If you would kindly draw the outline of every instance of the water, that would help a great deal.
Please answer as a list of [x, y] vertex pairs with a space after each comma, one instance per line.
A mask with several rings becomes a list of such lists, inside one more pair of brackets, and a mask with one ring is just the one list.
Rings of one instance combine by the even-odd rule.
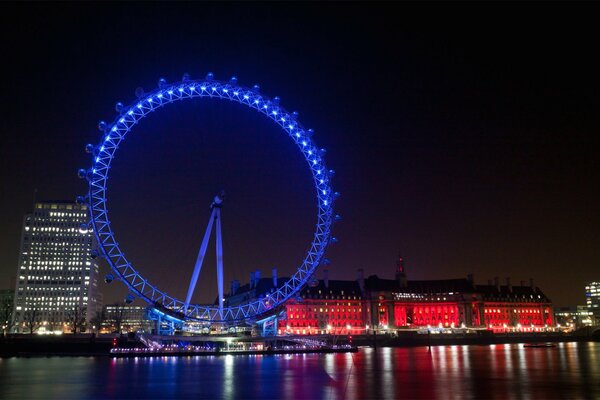
[[169, 399], [186, 398], [209, 399], [390, 399], [396, 398], [453, 399], [600, 399], [600, 343], [564, 343], [555, 348], [524, 348], [520, 345], [460, 346], [446, 346], [427, 348], [399, 348], [361, 349], [358, 353], [266, 356], [168, 357], [120, 359], [84, 357], [16, 358], [0, 360], [0, 399]]

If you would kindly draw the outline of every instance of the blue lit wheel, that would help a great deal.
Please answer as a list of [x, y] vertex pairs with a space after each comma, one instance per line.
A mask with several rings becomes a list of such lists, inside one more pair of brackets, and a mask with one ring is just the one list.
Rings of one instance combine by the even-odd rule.
[[[278, 306], [295, 294], [306, 284], [322, 260], [327, 246], [331, 239], [331, 229], [334, 218], [333, 201], [336, 196], [331, 187], [331, 178], [333, 171], [327, 170], [324, 161], [324, 150], [317, 148], [312, 139], [312, 130], [304, 128], [297, 119], [297, 114], [288, 112], [280, 106], [278, 98], [270, 99], [260, 94], [256, 85], [252, 89], [239, 86], [235, 77], [227, 83], [214, 80], [211, 73], [203, 80], [190, 80], [186, 75], [180, 83], [168, 84], [161, 78], [158, 89], [148, 94], [142, 94], [134, 105], [127, 106], [117, 103], [116, 108], [120, 115], [111, 123], [100, 122], [99, 127], [103, 132], [103, 138], [97, 146], [89, 145], [85, 149], [93, 154], [92, 169], [79, 171], [79, 175], [89, 181], [89, 191], [87, 197], [80, 197], [79, 201], [88, 203], [93, 227], [99, 248], [98, 255], [106, 259], [115, 275], [127, 285], [131, 293], [164, 312], [179, 319], [205, 321], [233, 321], [253, 318]], [[288, 281], [267, 297], [237, 306], [220, 308], [213, 305], [190, 304], [186, 309], [183, 301], [170, 296], [146, 280], [128, 260], [118, 244], [109, 220], [106, 203], [107, 186], [111, 163], [120, 144], [131, 130], [152, 112], [174, 102], [194, 98], [221, 99], [237, 102], [265, 115], [281, 128], [296, 144], [304, 156], [314, 179], [318, 209], [317, 222], [313, 240], [303, 261]]]

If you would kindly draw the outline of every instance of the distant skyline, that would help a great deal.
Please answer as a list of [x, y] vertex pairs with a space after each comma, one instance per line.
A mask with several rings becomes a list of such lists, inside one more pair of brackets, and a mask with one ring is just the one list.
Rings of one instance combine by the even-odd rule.
[[[243, 86], [258, 83], [267, 97], [279, 96], [285, 109], [298, 111], [303, 124], [315, 129], [315, 143], [327, 149], [327, 166], [337, 171], [333, 187], [342, 194], [335, 209], [344, 218], [333, 230], [339, 241], [328, 250], [330, 279], [355, 279], [357, 269], [391, 279], [399, 252], [404, 257], [409, 280], [457, 278], [473, 273], [478, 283], [511, 277], [513, 284], [532, 279], [556, 305], [584, 304], [585, 283], [600, 280], [600, 165], [597, 112], [599, 87], [595, 21], [586, 6], [547, 7], [547, 18], [540, 17], [538, 7], [493, 5], [452, 6], [444, 5], [248, 3], [46, 4], [5, 5], [0, 19], [4, 103], [0, 125], [3, 141], [0, 147], [0, 288], [16, 274], [22, 218], [32, 210], [35, 189], [37, 199], [73, 199], [87, 189], [75, 172], [91, 165], [85, 144], [99, 142], [98, 120], [112, 120], [115, 102], [132, 103], [136, 87], [155, 88], [160, 77], [176, 82], [185, 72], [198, 79], [211, 70], [219, 80], [235, 75]], [[231, 278], [247, 281], [251, 270], [261, 269], [264, 277], [277, 265], [281, 276], [290, 274], [302, 257], [314, 227], [315, 201], [309, 175], [301, 157], [284, 134], [259, 115], [232, 104], [200, 100], [162, 110], [138, 125], [119, 151], [109, 183], [109, 207], [117, 238], [140, 271], [169, 293], [183, 298], [209, 212], [208, 207], [216, 191], [223, 188], [229, 193], [223, 212], [226, 289]], [[213, 253], [204, 263], [196, 301], [213, 301], [216, 292]], [[123, 297], [127, 289], [116, 281], [105, 289], [105, 305]]]

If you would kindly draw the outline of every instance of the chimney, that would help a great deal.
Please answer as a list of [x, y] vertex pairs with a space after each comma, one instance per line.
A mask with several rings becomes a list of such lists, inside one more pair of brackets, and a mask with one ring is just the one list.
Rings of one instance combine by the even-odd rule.
[[325, 288], [328, 288], [329, 280], [328, 269], [324, 269], [323, 271], [324, 281]]
[[362, 294], [363, 292], [364, 294], [364, 287], [365, 283], [364, 278], [364, 271], [362, 268], [357, 270], [357, 281], [359, 285]]
[[275, 266], [272, 270], [273, 287], [276, 288], [277, 286], [277, 269]]
[[230, 294], [231, 296], [235, 295], [240, 286], [240, 284], [238, 280], [233, 280], [231, 281]]
[[500, 291], [499, 279], [498, 277], [494, 277], [494, 285], [496, 289], [496, 291]]
[[407, 279], [404, 267], [404, 261], [403, 259], [400, 255], [397, 263], [396, 278], [396, 279], [400, 288], [406, 288], [407, 286]]
[[260, 270], [256, 270], [255, 273], [255, 285], [254, 283], [255, 288], [257, 287], [261, 278], [261, 272]]
[[250, 273], [250, 289], [252, 289], [254, 288], [255, 280], [255, 272], [253, 271], [251, 272]]
[[506, 280], [506, 284], [508, 292], [512, 293], [512, 287], [510, 277], [507, 277]]
[[530, 286], [533, 290], [535, 288], [534, 283], [534, 282], [533, 278], [531, 278], [529, 279], [530, 285]]

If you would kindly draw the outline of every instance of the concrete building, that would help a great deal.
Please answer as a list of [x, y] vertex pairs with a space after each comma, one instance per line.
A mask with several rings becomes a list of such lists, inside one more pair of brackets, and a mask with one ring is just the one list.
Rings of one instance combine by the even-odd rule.
[[37, 202], [32, 213], [25, 216], [23, 226], [14, 300], [16, 323], [14, 331], [19, 333], [33, 330], [39, 333], [60, 331], [69, 332], [73, 329], [73, 320], [78, 320], [79, 330], [100, 311], [98, 277], [98, 263], [89, 256], [95, 245], [93, 232], [87, 227], [88, 215], [87, 206], [65, 201]]
[[151, 332], [154, 322], [147, 318], [147, 307], [143, 306], [135, 306], [116, 304], [103, 306], [102, 318], [100, 333], [122, 333], [142, 331]]
[[586, 285], [585, 291], [586, 299], [586, 304], [588, 309], [593, 315], [593, 321], [594, 325], [600, 325], [600, 282], [596, 281], [590, 283]]

